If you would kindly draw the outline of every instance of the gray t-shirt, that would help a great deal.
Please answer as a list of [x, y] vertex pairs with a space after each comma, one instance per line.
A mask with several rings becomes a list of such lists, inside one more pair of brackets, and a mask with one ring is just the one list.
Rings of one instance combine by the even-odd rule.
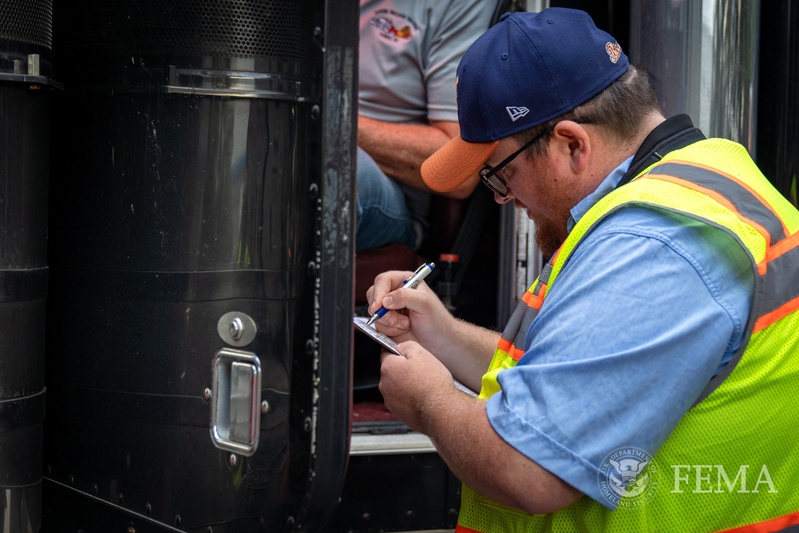
[[470, 45], [488, 29], [497, 2], [489, 0], [360, 0], [359, 113], [367, 117], [388, 122], [428, 123], [428, 121], [457, 121], [456, 98], [456, 70], [461, 58]]
[[[426, 124], [430, 121], [458, 121], [456, 103], [456, 71], [461, 58], [472, 43], [488, 29], [497, 4], [495, 0], [360, 0], [359, 86], [359, 114], [374, 119], [389, 122]], [[430, 198], [430, 193], [401, 184], [411, 216], [426, 232]]]

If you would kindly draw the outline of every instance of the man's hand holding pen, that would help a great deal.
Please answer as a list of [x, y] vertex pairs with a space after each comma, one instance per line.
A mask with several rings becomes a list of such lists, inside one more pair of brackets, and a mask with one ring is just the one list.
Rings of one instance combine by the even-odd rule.
[[[411, 276], [403, 280], [403, 287], [414, 289], [433, 271], [435, 264], [433, 263], [424, 263], [413, 272]], [[370, 326], [388, 312], [388, 310], [385, 306], [381, 306], [369, 319], [365, 325]]]
[[407, 272], [391, 271], [378, 275], [374, 284], [367, 292], [370, 313], [376, 313], [382, 306], [388, 311], [373, 325], [381, 332], [399, 342], [397, 347], [403, 356], [399, 357], [387, 351], [383, 352], [381, 359], [381, 377], [379, 387], [387, 407], [413, 429], [424, 432], [428, 431], [423, 413], [429, 412], [446, 395], [456, 393], [452, 375], [443, 363], [434, 355], [448, 342], [448, 326], [454, 319], [437, 296], [425, 282], [419, 283], [413, 291], [406, 282], [414, 277]]
[[408, 308], [408, 299], [404, 293], [409, 292], [419, 293], [410, 295], [410, 300], [422, 299], [426, 292], [433, 293], [425, 283], [420, 283], [414, 291], [404, 291], [399, 289], [405, 289], [405, 282], [408, 278], [408, 273], [401, 271], [390, 271], [378, 275], [375, 279], [375, 284], [367, 290], [368, 310], [372, 317], [378, 315], [383, 309], [387, 310], [374, 325], [376, 329], [400, 342], [414, 337], [410, 336], [411, 324], [410, 315], [414, 313], [412, 304]]
[[375, 313], [383, 306], [389, 311], [374, 324], [377, 330], [399, 342], [414, 340], [435, 354], [441, 343], [446, 342], [448, 326], [454, 319], [435, 293], [426, 283], [422, 282], [413, 291], [403, 283], [411, 277], [407, 271], [388, 271], [377, 276], [373, 286], [367, 291], [368, 309], [369, 313]]
[[[397, 349], [403, 356], [398, 356], [386, 350], [381, 354], [381, 368], [379, 388], [387, 408], [414, 430], [430, 435], [432, 416], [446, 416], [450, 409], [475, 400], [458, 389], [453, 376], [457, 369], [470, 372], [476, 366], [468, 361], [467, 351], [474, 347], [467, 342], [471, 336], [458, 327], [461, 322], [452, 316], [435, 293], [423, 282], [414, 291], [402, 284], [409, 277], [407, 272], [393, 271], [380, 274], [367, 292], [370, 312], [374, 312], [382, 306], [389, 310], [375, 325], [378, 331], [398, 341]], [[479, 362], [474, 376], [464, 375], [460, 379], [473, 389], [477, 388], [489, 361], [485, 359]], [[497, 341], [493, 334], [487, 350], [490, 356], [491, 348]]]

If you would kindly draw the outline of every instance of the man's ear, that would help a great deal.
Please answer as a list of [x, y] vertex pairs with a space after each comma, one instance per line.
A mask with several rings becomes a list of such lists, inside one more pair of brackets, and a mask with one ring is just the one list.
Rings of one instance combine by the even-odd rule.
[[[573, 172], [579, 174], [585, 172], [588, 167], [592, 149], [591, 140], [586, 130], [582, 125], [570, 120], [565, 120], [558, 123], [553, 130], [553, 139], [562, 156], [568, 158], [568, 162]], [[553, 144], [551, 141], [550, 147], [551, 149]]]

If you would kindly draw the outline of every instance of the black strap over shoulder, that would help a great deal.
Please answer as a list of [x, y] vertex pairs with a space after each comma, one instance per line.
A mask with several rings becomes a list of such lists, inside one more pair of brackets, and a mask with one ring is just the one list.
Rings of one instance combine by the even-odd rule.
[[628, 170], [617, 185], [618, 187], [628, 183], [644, 169], [654, 163], [661, 160], [668, 153], [705, 139], [704, 134], [694, 126], [689, 116], [685, 114], [673, 116], [656, 127], [646, 138], [636, 153]]

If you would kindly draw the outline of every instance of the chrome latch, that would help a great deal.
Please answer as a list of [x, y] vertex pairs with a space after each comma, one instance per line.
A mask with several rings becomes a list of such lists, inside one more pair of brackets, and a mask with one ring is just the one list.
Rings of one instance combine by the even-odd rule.
[[246, 456], [252, 456], [257, 449], [260, 430], [261, 406], [261, 387], [262, 375], [260, 361], [254, 353], [226, 348], [222, 348], [216, 353], [213, 363], [211, 434], [214, 445], [218, 448]]

